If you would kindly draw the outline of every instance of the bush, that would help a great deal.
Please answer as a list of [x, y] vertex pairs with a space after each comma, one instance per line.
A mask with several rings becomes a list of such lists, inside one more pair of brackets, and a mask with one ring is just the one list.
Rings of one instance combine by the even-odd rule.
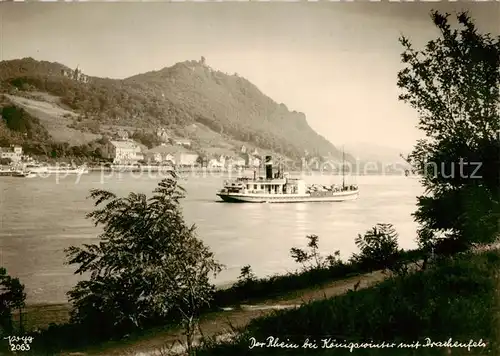
[[[198, 356], [244, 354], [248, 349], [251, 337], [264, 342], [270, 335], [281, 340], [302, 345], [306, 338], [321, 345], [321, 339], [329, 339], [343, 342], [404, 343], [408, 344], [418, 341], [425, 345], [425, 338], [429, 337], [434, 341], [447, 341], [450, 337], [455, 341], [468, 343], [470, 339], [477, 341], [481, 339], [489, 345], [487, 349], [472, 349], [474, 354], [485, 354], [491, 351], [498, 343], [492, 310], [496, 310], [496, 290], [497, 280], [496, 271], [500, 266], [500, 255], [498, 250], [477, 255], [468, 254], [442, 260], [436, 265], [424, 271], [420, 271], [406, 277], [393, 277], [373, 287], [325, 300], [313, 302], [292, 310], [278, 311], [269, 316], [253, 320], [235, 342], [216, 346], [210, 349], [200, 350]], [[348, 355], [353, 354], [347, 349], [297, 349], [293, 350], [257, 347], [252, 349], [252, 355], [287, 354], [301, 354]], [[354, 350], [355, 354], [386, 355], [443, 355], [443, 348], [398, 349], [396, 345], [395, 349], [365, 350]], [[453, 349], [453, 354], [470, 354], [467, 349]]]
[[[12, 311], [16, 309], [20, 311], [25, 306], [26, 294], [24, 291], [24, 285], [20, 283], [19, 278], [13, 278], [7, 274], [6, 269], [2, 267], [0, 270], [0, 336], [10, 335], [13, 331], [12, 318]], [[23, 331], [22, 322], [20, 325], [20, 331]]]
[[[421, 181], [426, 193], [417, 199], [417, 210], [414, 215], [421, 228], [432, 230], [436, 234], [427, 234], [431, 239], [435, 237], [462, 240], [462, 242], [452, 241], [446, 246], [442, 245], [444, 253], [461, 250], [476, 243], [492, 243], [497, 239], [500, 214], [500, 159], [500, 142], [498, 138], [500, 127], [500, 37], [480, 32], [469, 14], [462, 12], [456, 14], [456, 25], [449, 22], [450, 15], [432, 11], [431, 16], [439, 37], [430, 41], [420, 50], [416, 49], [405, 36], [399, 38], [404, 50], [401, 57], [404, 68], [399, 71], [397, 85], [403, 91], [399, 98], [419, 112], [418, 128], [424, 132], [423, 139], [418, 140], [410, 157], [415, 169], [421, 174]], [[470, 68], [482, 68], [480, 72], [470, 70]], [[442, 243], [430, 240], [428, 244]]]
[[290, 253], [295, 262], [302, 264], [303, 270], [322, 269], [335, 266], [340, 263], [340, 251], [335, 251], [333, 255], [329, 255], [325, 258], [320, 255], [318, 243], [319, 243], [319, 237], [316, 235], [309, 235], [305, 237], [309, 240], [307, 245], [310, 251], [305, 251], [299, 248], [291, 248]]
[[218, 273], [222, 266], [214, 259], [213, 255], [195, 235], [195, 226], [187, 226], [183, 219], [179, 200], [184, 197], [184, 191], [177, 183], [173, 172], [172, 177], [161, 180], [151, 199], [142, 194], [130, 193], [129, 197], [119, 198], [109, 191], [93, 190], [91, 196], [96, 202], [96, 206], [106, 203], [88, 215], [97, 225], [102, 225], [104, 229], [98, 244], [67, 248], [68, 263], [80, 265], [75, 273], [90, 273], [90, 280], [80, 282], [68, 294], [74, 307], [70, 322], [88, 328], [92, 335], [121, 336], [126, 333], [146, 327], [156, 320], [174, 315], [180, 316], [185, 325], [188, 336], [188, 344], [191, 344], [195, 324], [199, 313], [213, 296], [214, 287], [209, 281], [209, 274]]
[[366, 232], [363, 236], [359, 235], [354, 241], [360, 250], [360, 254], [353, 254], [352, 261], [366, 267], [371, 271], [376, 270], [397, 269], [399, 266], [399, 258], [398, 235], [394, 228], [391, 224], [380, 223], [375, 226]]

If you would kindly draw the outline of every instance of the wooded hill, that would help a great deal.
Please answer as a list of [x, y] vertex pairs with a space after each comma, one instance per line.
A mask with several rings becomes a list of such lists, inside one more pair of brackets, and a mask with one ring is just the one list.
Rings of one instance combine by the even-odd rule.
[[[231, 144], [240, 143], [283, 154], [292, 158], [302, 157], [305, 151], [312, 155], [341, 158], [341, 152], [327, 140], [309, 126], [303, 113], [291, 111], [283, 104], [276, 103], [264, 94], [252, 83], [236, 74], [229, 75], [211, 68], [203, 61], [185, 61], [163, 69], [133, 76], [122, 80], [92, 77], [86, 83], [64, 76], [62, 72], [71, 70], [62, 64], [25, 58], [0, 62], [0, 90], [4, 93], [14, 93], [44, 92], [59, 97], [61, 106], [74, 111], [80, 115], [80, 119], [90, 123], [96, 122], [100, 125], [124, 126], [147, 130], [152, 130], [160, 126], [167, 128], [176, 136], [187, 136], [185, 128], [195, 125], [210, 130], [215, 138], [211, 144], [216, 145], [225, 140]], [[350, 156], [346, 154], [346, 159], [353, 160]]]

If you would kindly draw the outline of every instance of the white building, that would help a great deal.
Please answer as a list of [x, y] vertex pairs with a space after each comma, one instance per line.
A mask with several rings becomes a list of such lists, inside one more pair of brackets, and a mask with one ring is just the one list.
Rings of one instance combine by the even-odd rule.
[[230, 159], [226, 160], [228, 166], [237, 167], [244, 167], [246, 164], [246, 162], [244, 158], [238, 157], [234, 157], [232, 158], [228, 158]]
[[144, 159], [144, 155], [142, 154], [140, 146], [136, 142], [128, 140], [130, 141], [110, 141], [106, 148], [106, 157], [109, 159], [113, 159], [113, 163], [125, 164], [130, 163], [135, 163], [140, 160]]
[[246, 166], [253, 168], [255, 168], [260, 167], [261, 163], [261, 159], [251, 154], [247, 154], [245, 162]]
[[83, 73], [83, 71], [77, 66], [76, 70], [72, 70], [68, 69], [69, 70], [63, 69], [61, 70], [61, 74], [64, 76], [79, 82], [88, 83], [89, 81], [89, 77]]
[[160, 145], [149, 150], [145, 153], [146, 159], [157, 163], [170, 162], [174, 164], [187, 166], [191, 166], [195, 165], [199, 156], [195, 153], [182, 146]]
[[175, 152], [174, 147], [165, 145], [161, 145], [153, 148], [145, 152], [145, 159], [152, 163], [163, 163], [170, 162], [175, 164]]
[[191, 142], [190, 140], [182, 139], [177, 139], [176, 141], [175, 139], [175, 144], [180, 146], [184, 146], [189, 147], [191, 146]]
[[122, 140], [124, 141], [129, 139], [129, 135], [127, 131], [123, 130], [119, 130], [117, 133], [117, 134], [121, 141]]
[[175, 156], [176, 164], [182, 166], [194, 166], [197, 162], [199, 155], [195, 153], [189, 152], [177, 152]]
[[211, 168], [223, 168], [224, 166], [224, 164], [217, 159], [213, 158], [215, 159], [210, 159], [208, 162], [208, 167]]
[[218, 160], [222, 166], [223, 167], [227, 166], [226, 165], [226, 156], [222, 155], [221, 154]]
[[13, 145], [9, 147], [0, 147], [0, 158], [7, 158], [11, 160], [13, 162], [18, 162], [22, 160], [23, 156], [23, 151], [21, 146]]

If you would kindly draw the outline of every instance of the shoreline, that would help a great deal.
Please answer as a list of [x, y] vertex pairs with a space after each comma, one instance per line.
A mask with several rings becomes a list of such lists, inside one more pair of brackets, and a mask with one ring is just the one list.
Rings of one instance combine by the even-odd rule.
[[[231, 308], [204, 313], [201, 318], [200, 325], [204, 337], [217, 337], [231, 333], [233, 328], [238, 328], [246, 326], [252, 320], [272, 313], [277, 310], [281, 310], [299, 307], [303, 304], [344, 294], [354, 288], [358, 290], [370, 287], [386, 279], [388, 275], [378, 271], [361, 274], [327, 282], [321, 285], [307, 287], [285, 292], [281, 296], [268, 297], [261, 301], [252, 303], [239, 304]], [[157, 329], [148, 334], [119, 341], [109, 341], [102, 344], [72, 351], [64, 351], [60, 355], [70, 355], [74, 354], [102, 356], [120, 356], [124, 355], [145, 356], [156, 355], [159, 349], [163, 348], [170, 349], [171, 355], [179, 355], [186, 351], [184, 347], [178, 344], [184, 339], [182, 327], [173, 327], [169, 329]], [[201, 334], [196, 331], [196, 341], [201, 340]]]

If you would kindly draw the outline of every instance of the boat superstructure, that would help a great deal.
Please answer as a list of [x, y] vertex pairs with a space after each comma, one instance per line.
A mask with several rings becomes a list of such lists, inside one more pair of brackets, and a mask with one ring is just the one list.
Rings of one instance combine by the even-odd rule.
[[87, 174], [89, 171], [87, 167], [83, 166], [75, 167], [67, 165], [58, 165], [52, 166], [36, 164], [31, 165], [25, 165], [24, 170], [38, 175], [65, 174]]
[[0, 177], [12, 177], [29, 178], [33, 178], [37, 176], [35, 174], [28, 171], [26, 171], [18, 169], [12, 167], [8, 169], [0, 169]]
[[262, 177], [257, 177], [254, 170], [254, 178], [244, 177], [225, 181], [222, 189], [216, 193], [225, 202], [273, 203], [315, 202], [337, 202], [357, 199], [360, 191], [356, 185], [345, 185], [344, 178], [341, 186], [334, 185], [328, 186], [314, 184], [308, 186], [304, 180], [297, 178], [291, 178], [279, 168], [277, 173], [273, 173], [272, 156], [266, 156], [266, 164], [265, 162], [266, 175]]
[[37, 175], [31, 172], [21, 171], [15, 171], [15, 173], [11, 176], [15, 177], [24, 178], [35, 178], [36, 176]]

